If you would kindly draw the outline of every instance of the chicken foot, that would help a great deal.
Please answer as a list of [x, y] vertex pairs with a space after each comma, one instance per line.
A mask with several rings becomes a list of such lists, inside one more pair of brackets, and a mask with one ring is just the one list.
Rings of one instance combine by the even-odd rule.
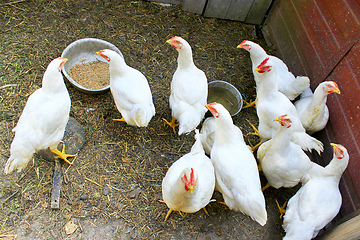
[[162, 120], [166, 122], [173, 130], [174, 133], [175, 131], [175, 127], [179, 125], [179, 123], [176, 124], [175, 121], [177, 120], [173, 117], [172, 116], [172, 120], [173, 121], [169, 122], [165, 119], [163, 118]]
[[[249, 133], [246, 135], [252, 135], [261, 137], [259, 135], [258, 129], [248, 120], [247, 120], [250, 125], [254, 131], [254, 132]], [[251, 145], [251, 143], [250, 143], [252, 152], [256, 151], [260, 146], [262, 143], [262, 141], [259, 142], [259, 143], [254, 146]]]
[[259, 133], [257, 128], [248, 120], [247, 120], [250, 125], [254, 131], [255, 132], [251, 132], [246, 135], [249, 135], [259, 136]]
[[278, 209], [280, 213], [280, 220], [285, 213], [286, 213], [286, 209], [285, 209], [287, 202], [286, 200], [285, 202], [280, 208], [280, 206], [277, 200], [276, 201], [276, 202]]
[[242, 109], [243, 109], [247, 108], [252, 107], [256, 108], [256, 101], [250, 100], [249, 104], [248, 102], [245, 102], [245, 106], [242, 107]]
[[53, 150], [49, 148], [51, 152], [57, 155], [56, 158], [58, 158], [62, 159], [67, 163], [71, 165], [73, 164], [66, 158], [70, 157], [74, 157], [77, 155], [73, 155], [67, 154], [65, 152], [65, 145], [64, 143], [62, 149], [61, 153], [58, 149], [55, 149]]

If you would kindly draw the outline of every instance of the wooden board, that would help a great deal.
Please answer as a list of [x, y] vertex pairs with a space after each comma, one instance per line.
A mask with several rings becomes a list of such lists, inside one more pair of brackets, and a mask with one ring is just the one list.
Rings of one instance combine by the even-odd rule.
[[148, 0], [146, 1], [153, 2], [161, 3], [170, 4], [176, 4], [181, 5], [183, 1], [184, 0]]
[[185, 11], [199, 14], [203, 14], [207, 0], [183, 0], [182, 6], [182, 10]]
[[266, 16], [266, 14], [272, 2], [272, 0], [254, 0], [252, 5], [250, 9], [244, 22], [247, 23], [251, 24], [255, 24], [259, 25], [262, 24], [263, 21]]
[[357, 216], [335, 227], [321, 236], [318, 237], [317, 240], [355, 240], [360, 239], [360, 227], [359, 229], [360, 223], [360, 215], [357, 215]]
[[224, 0], [226, 1], [220, 0], [208, 0], [208, 2], [206, 8], [204, 12], [204, 16], [206, 17], [210, 17], [224, 19], [226, 18], [229, 7], [230, 9], [231, 0]]
[[273, 0], [208, 0], [204, 14], [205, 17], [211, 17], [223, 19], [227, 19], [246, 22], [246, 23], [257, 24], [261, 24], [268, 9], [272, 1]]

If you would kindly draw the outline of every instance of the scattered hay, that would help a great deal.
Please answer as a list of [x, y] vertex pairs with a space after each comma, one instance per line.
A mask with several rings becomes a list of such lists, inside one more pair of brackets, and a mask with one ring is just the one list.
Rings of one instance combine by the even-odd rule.
[[[269, 189], [265, 193], [268, 206], [269, 222], [264, 228], [242, 214], [234, 212], [215, 202], [206, 207], [209, 217], [202, 211], [192, 214], [173, 214], [165, 224], [163, 220], [167, 212], [167, 206], [158, 202], [161, 198], [161, 182], [169, 166], [180, 157], [189, 151], [194, 141], [193, 134], [176, 136], [161, 119], [171, 117], [168, 101], [171, 79], [177, 65], [177, 52], [164, 41], [175, 35], [183, 36], [192, 46], [195, 64], [206, 73], [209, 81], [222, 80], [230, 82], [248, 99], [254, 99], [255, 91], [249, 54], [235, 47], [245, 39], [260, 42], [253, 34], [253, 27], [237, 22], [207, 18], [182, 11], [180, 6], [163, 6], [144, 1], [96, 1], [86, 4], [82, 1], [50, 1], [20, 1], [14, 4], [0, 5], [0, 30], [3, 42], [0, 46], [0, 86], [7, 86], [0, 89], [0, 166], [4, 165], [9, 155], [9, 149], [13, 136], [11, 129], [15, 126], [29, 95], [41, 86], [42, 75], [49, 62], [60, 55], [67, 45], [78, 39], [89, 37], [103, 39], [114, 44], [121, 50], [128, 65], [140, 70], [148, 78], [157, 112], [147, 128], [136, 128], [111, 120], [120, 117], [110, 93], [93, 96], [79, 92], [66, 82], [72, 100], [71, 115], [81, 123], [86, 133], [86, 143], [72, 166], [63, 166], [64, 183], [62, 187], [60, 209], [52, 212], [49, 205], [51, 194], [54, 163], [45, 161], [36, 156], [22, 173], [5, 176], [0, 172], [0, 216], [0, 235], [28, 238], [63, 239], [67, 237], [63, 226], [72, 219], [78, 227], [71, 237], [96, 238], [107, 236], [114, 239], [124, 235], [128, 238], [177, 239], [236, 239], [264, 239], [265, 232], [272, 239], [281, 238], [282, 230], [274, 199], [284, 202], [291, 195], [287, 192]], [[257, 125], [256, 110], [250, 108], [243, 110], [233, 118], [245, 135], [252, 130], [247, 120]], [[259, 141], [255, 136], [245, 138], [254, 145]], [[221, 200], [221, 195], [215, 191], [214, 198]]]

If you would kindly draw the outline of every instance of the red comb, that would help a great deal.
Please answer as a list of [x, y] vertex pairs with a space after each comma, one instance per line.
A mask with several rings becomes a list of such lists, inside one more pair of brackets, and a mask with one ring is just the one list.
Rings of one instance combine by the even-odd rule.
[[193, 186], [195, 185], [195, 182], [194, 171], [192, 167], [191, 170], [189, 184]]

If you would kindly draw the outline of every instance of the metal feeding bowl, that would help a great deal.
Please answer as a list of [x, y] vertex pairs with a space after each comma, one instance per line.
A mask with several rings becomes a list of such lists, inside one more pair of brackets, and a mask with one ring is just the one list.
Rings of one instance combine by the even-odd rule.
[[[106, 41], [98, 39], [92, 38], [85, 38], [74, 41], [66, 47], [61, 56], [68, 59], [63, 68], [62, 71], [64, 75], [73, 86], [77, 89], [83, 92], [91, 94], [98, 94], [106, 92], [110, 89], [110, 84], [102, 88], [96, 89], [91, 89], [83, 86], [68, 74], [69, 70], [76, 65], [79, 65], [99, 61], [103, 62], [108, 63], [105, 59], [98, 55], [96, 55], [96, 52], [105, 49], [109, 49], [113, 50], [119, 54], [123, 57], [123, 56], [119, 49], [114, 45]], [[91, 80], [94, 81], [94, 79]]]
[[242, 108], [243, 104], [243, 100], [241, 95], [237, 88], [236, 88], [231, 84], [227, 82], [218, 80], [207, 83], [209, 84], [208, 85], [208, 96], [207, 103], [211, 103], [214, 102], [220, 103], [228, 110], [232, 117], [239, 113]]

